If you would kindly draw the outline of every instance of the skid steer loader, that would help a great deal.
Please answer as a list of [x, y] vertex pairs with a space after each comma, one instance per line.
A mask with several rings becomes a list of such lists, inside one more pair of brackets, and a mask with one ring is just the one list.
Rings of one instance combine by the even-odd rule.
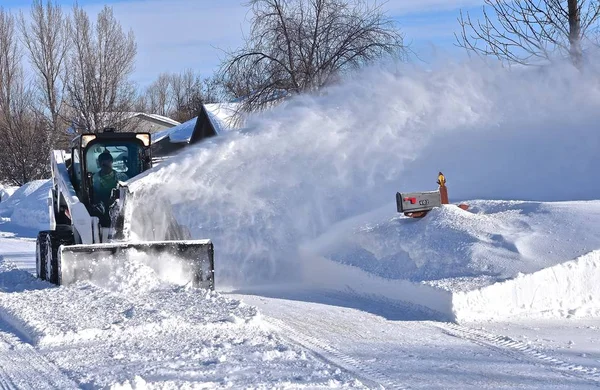
[[214, 289], [214, 252], [211, 240], [191, 240], [187, 229], [175, 221], [169, 204], [152, 205], [151, 215], [159, 214], [162, 236], [153, 241], [132, 241], [127, 227], [131, 219], [146, 214], [146, 210], [126, 210], [127, 199], [131, 195], [126, 181], [150, 169], [152, 164], [149, 133], [122, 133], [106, 128], [103, 133], [83, 134], [72, 140], [70, 151], [54, 150], [51, 154], [52, 188], [49, 192], [50, 230], [39, 232], [36, 244], [36, 265], [38, 277], [58, 285], [67, 285], [80, 280], [94, 280], [98, 278], [107, 278], [118, 263], [134, 258], [143, 259], [144, 264], [153, 268], [159, 277], [182, 284], [190, 284], [198, 288]]

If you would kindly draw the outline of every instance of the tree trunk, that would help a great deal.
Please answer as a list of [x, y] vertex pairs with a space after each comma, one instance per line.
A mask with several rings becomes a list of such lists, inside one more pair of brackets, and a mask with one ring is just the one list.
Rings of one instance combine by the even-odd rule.
[[576, 67], [580, 68], [582, 64], [581, 33], [581, 18], [578, 0], [568, 0], [569, 28], [569, 35], [570, 53], [571, 59]]

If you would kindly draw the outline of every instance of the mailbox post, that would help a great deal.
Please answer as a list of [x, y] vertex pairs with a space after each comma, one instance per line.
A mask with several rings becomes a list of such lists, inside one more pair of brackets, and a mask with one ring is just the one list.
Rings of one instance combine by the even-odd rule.
[[[442, 172], [439, 172], [437, 182], [439, 186], [437, 191], [402, 193], [398, 192], [396, 195], [397, 207], [397, 211], [404, 214], [406, 216], [414, 218], [421, 218], [434, 208], [439, 207], [445, 204], [449, 204], [448, 190], [446, 184], [446, 179]], [[468, 210], [468, 205], [462, 204], [457, 206], [464, 210]]]

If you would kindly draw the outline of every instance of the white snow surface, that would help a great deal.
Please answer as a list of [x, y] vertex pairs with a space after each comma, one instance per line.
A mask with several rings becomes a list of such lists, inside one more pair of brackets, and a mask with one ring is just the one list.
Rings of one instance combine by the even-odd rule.
[[[427, 72], [406, 68], [374, 68], [320, 96], [303, 96], [250, 121], [250, 127], [189, 149], [131, 183], [134, 196], [127, 206], [148, 213], [168, 201], [195, 238], [214, 241], [218, 293], [169, 284], [140, 264], [120, 263], [109, 281], [56, 287], [33, 278], [34, 235], [11, 221], [22, 202], [16, 203], [0, 226], [0, 387], [21, 382], [32, 387], [151, 388], [508, 388], [588, 389], [600, 385], [600, 336], [600, 256], [598, 182], [593, 180], [600, 136], [596, 130], [600, 92], [595, 76], [565, 67], [511, 71], [469, 63]], [[396, 191], [432, 190], [439, 169], [448, 175], [451, 200], [466, 200], [469, 211], [446, 205], [418, 221], [397, 215], [393, 201]], [[131, 226], [138, 238], [153, 237], [161, 225]], [[43, 184], [18, 198], [33, 200]], [[33, 367], [43, 375], [32, 377]]]
[[49, 220], [47, 198], [52, 183], [48, 180], [37, 180], [26, 184], [15, 191], [7, 200], [0, 203], [0, 217], [9, 218], [12, 223], [23, 227], [46, 231], [49, 227]]
[[181, 123], [177, 121], [165, 116], [156, 114], [150, 114], [144, 113], [144, 115], [146, 115], [152, 118], [156, 118], [155, 119], [167, 122], [175, 126], [180, 124]]
[[2, 202], [7, 201], [10, 196], [15, 192], [18, 187], [10, 186], [5, 186], [0, 183], [0, 202]]
[[[600, 259], [597, 250], [600, 246], [600, 201], [555, 202], [507, 201], [467, 201], [469, 212], [450, 204], [432, 211], [423, 219], [413, 219], [402, 216], [390, 216], [388, 207], [339, 223], [319, 238], [304, 245], [306, 274], [312, 277], [315, 268], [321, 268], [318, 281], [338, 279], [339, 288], [348, 288], [415, 303], [443, 313], [449, 318], [461, 320], [504, 318], [512, 316], [598, 316], [600, 312], [597, 287], [600, 283]], [[353, 267], [355, 271], [350, 271], [335, 265], [331, 261]], [[376, 279], [366, 277], [356, 270], [363, 271]]]
[[[42, 388], [69, 387], [88, 388], [120, 388], [137, 385], [146, 388], [270, 388], [274, 386], [285, 388], [365, 388], [359, 380], [278, 336], [269, 324], [265, 323], [256, 308], [218, 293], [172, 285], [160, 281], [146, 271], [125, 266], [121, 273], [129, 272], [129, 279], [120, 274], [121, 285], [113, 281], [102, 286], [82, 282], [66, 287], [57, 287], [36, 279], [29, 273], [35, 269], [33, 257], [34, 246], [32, 241], [5, 232], [0, 234], [0, 385]], [[15, 363], [26, 359], [9, 351], [27, 349], [30, 361], [42, 360], [45, 366], [36, 363], [35, 370], [48, 372], [42, 378], [31, 377], [32, 368], [22, 362], [18, 368]], [[15, 227], [3, 222], [0, 230], [10, 230]]]
[[452, 290], [468, 290], [481, 285], [516, 277], [520, 273], [532, 273], [584, 255], [600, 247], [600, 235], [597, 231], [600, 223], [600, 201], [559, 202], [503, 201], [480, 201], [465, 201], [470, 207], [468, 212], [451, 204], [432, 211], [423, 219], [411, 219], [399, 214], [395, 216], [388, 211], [390, 207], [356, 218], [356, 222], [347, 221], [331, 229], [318, 239], [305, 245], [305, 249], [345, 264], [360, 268], [370, 273], [389, 279], [406, 279], [414, 281], [423, 281], [436, 286]]
[[87, 282], [59, 288], [38, 280], [23, 269], [25, 256], [33, 259], [31, 239], [20, 237], [24, 232], [5, 233], [15, 227], [4, 222], [0, 227], [0, 297], [0, 386], [11, 388], [147, 388], [152, 389], [191, 388], [214, 389], [237, 388], [269, 389], [380, 388], [474, 389], [511, 388], [585, 389], [597, 387], [600, 382], [600, 356], [596, 347], [600, 343], [598, 319], [578, 319], [543, 321], [455, 324], [444, 322], [433, 313], [390, 301], [322, 289], [296, 290], [291, 286], [225, 295], [159, 283], [146, 274], [131, 273], [130, 288], [101, 287]]

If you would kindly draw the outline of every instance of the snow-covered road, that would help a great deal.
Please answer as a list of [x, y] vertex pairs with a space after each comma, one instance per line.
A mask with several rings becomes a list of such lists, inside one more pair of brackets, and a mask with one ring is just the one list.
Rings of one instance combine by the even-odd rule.
[[[282, 287], [203, 296], [184, 290], [134, 291], [134, 285], [108, 290], [91, 285], [56, 288], [32, 278], [35, 244], [26, 232], [0, 233], [0, 388], [44, 388], [144, 386], [167, 388], [193, 387], [204, 388], [322, 388], [337, 387], [457, 389], [506, 388], [583, 389], [600, 387], [599, 319], [463, 324], [447, 323], [433, 313], [396, 302], [358, 296], [348, 292]], [[46, 310], [35, 310], [39, 302], [45, 302]], [[5, 223], [0, 230], [15, 230]]]
[[0, 389], [54, 389], [58, 388], [63, 389], [76, 389], [78, 386], [71, 380], [54, 364], [47, 359], [38, 351], [34, 347], [19, 340], [17, 336], [8, 331], [3, 330], [4, 323], [0, 322]]
[[[539, 350], [525, 341], [519, 341], [485, 331], [440, 321], [426, 313], [409, 306], [337, 292], [291, 291], [284, 293], [280, 290], [233, 296], [249, 304], [257, 306], [270, 323], [291, 341], [311, 350], [322, 357], [349, 371], [367, 383], [393, 388], [590, 388], [600, 386], [600, 357], [596, 351], [585, 361], [572, 364], [566, 362], [570, 355], [578, 355], [576, 347], [566, 352], [555, 349]], [[538, 337], [550, 342], [571, 333], [569, 337], [581, 340], [584, 348], [588, 347], [590, 342], [600, 342], [600, 336], [590, 331], [584, 338], [572, 332], [575, 323], [555, 322], [555, 327], [545, 327]], [[504, 331], [521, 329], [522, 325], [504, 323]], [[600, 321], [587, 321], [599, 325]]]
[[165, 285], [158, 286], [145, 272], [132, 273], [130, 279], [100, 287], [87, 283], [80, 283], [67, 287], [56, 287], [36, 279], [31, 273], [34, 269], [34, 242], [29, 238], [5, 231], [17, 230], [5, 223], [0, 225], [0, 236], [0, 388], [36, 389], [41, 388], [200, 388], [204, 389], [227, 388], [298, 388], [365, 387], [351, 375], [309, 354], [302, 348], [288, 343], [267, 326], [253, 307], [219, 294]]

